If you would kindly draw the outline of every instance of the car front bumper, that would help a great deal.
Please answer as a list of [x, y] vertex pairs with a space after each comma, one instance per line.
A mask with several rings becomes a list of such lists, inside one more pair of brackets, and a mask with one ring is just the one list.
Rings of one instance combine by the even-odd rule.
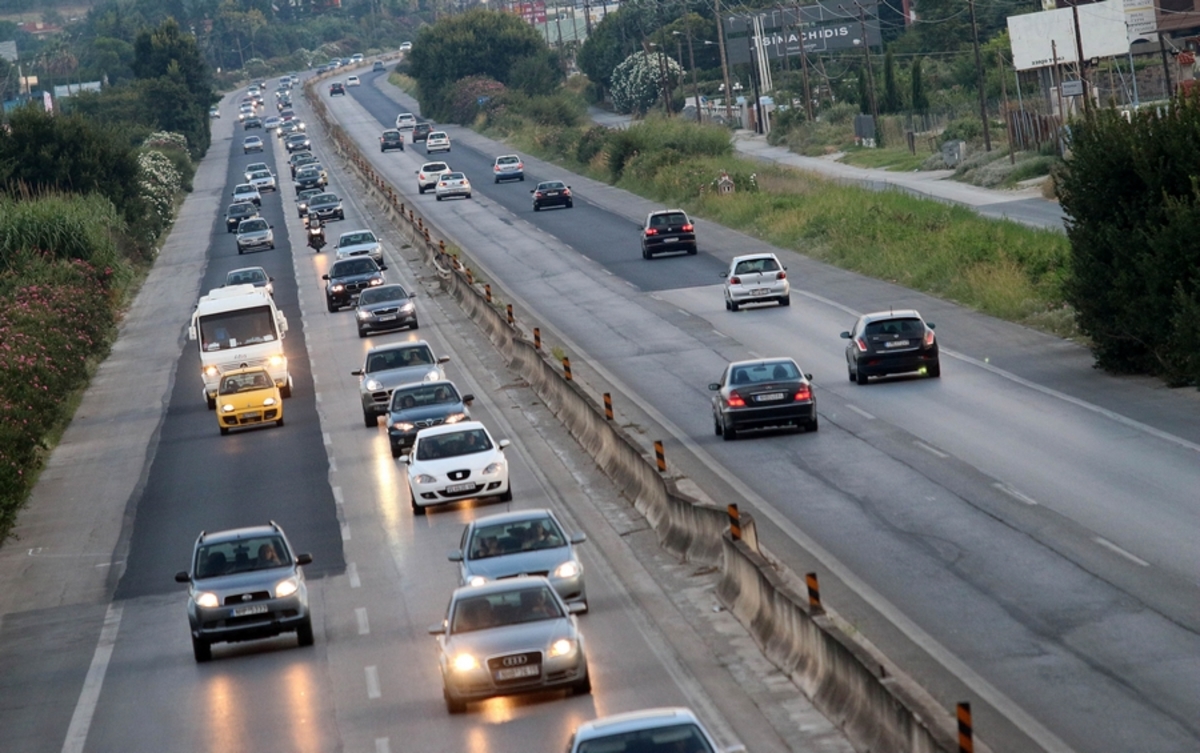
[[189, 604], [189, 620], [192, 637], [210, 642], [236, 642], [270, 637], [297, 630], [301, 625], [309, 620], [309, 610], [306, 586], [302, 585], [298, 592], [287, 598], [266, 600], [266, 612], [244, 616], [234, 616], [234, 610], [244, 606], [224, 606], [213, 608], [200, 608], [193, 604]]
[[473, 481], [472, 488], [458, 491], [448, 491], [449, 486], [459, 486], [442, 481], [431, 484], [411, 484], [414, 505], [424, 507], [464, 500], [504, 495], [509, 489], [509, 481], [507, 471], [504, 472], [484, 477], [480, 476]]
[[[518, 694], [571, 686], [588, 677], [588, 666], [581, 643], [571, 655], [542, 659], [539, 674], [535, 677], [528, 677], [511, 680], [498, 680], [486, 660], [476, 669], [461, 671], [443, 667], [444, 692], [447, 696], [459, 701], [480, 700], [493, 697]], [[531, 655], [541, 652], [531, 651], [526, 653]]]
[[221, 412], [218, 408], [218, 423], [223, 428], [237, 428], [260, 425], [265, 423], [274, 422], [282, 418], [282, 404], [268, 407], [262, 406], [249, 408], [228, 412]]

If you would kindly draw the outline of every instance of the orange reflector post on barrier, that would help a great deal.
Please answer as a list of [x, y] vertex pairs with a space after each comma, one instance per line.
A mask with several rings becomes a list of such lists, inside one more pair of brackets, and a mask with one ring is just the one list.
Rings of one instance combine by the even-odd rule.
[[512, 304], [507, 304], [507, 321], [510, 326], [514, 325], [515, 322], [514, 317], [513, 308]]
[[667, 469], [666, 464], [663, 442], [660, 440], [656, 440], [654, 444], [657, 468], [660, 473], [665, 473]]
[[968, 702], [957, 703], [958, 749], [960, 753], [973, 753], [973, 729], [970, 705]]
[[564, 371], [564, 376], [567, 381], [572, 381], [573, 378], [572, 375], [569, 357], [564, 356], [562, 359], [562, 363]]
[[813, 613], [823, 613], [823, 608], [820, 596], [818, 579], [816, 573], [807, 573], [805, 577], [808, 593], [810, 611]]
[[727, 511], [730, 523], [730, 531], [732, 539], [736, 541], [741, 539], [740, 515], [738, 507], [734, 502], [727, 505]]
[[492, 295], [491, 291], [490, 284], [484, 284], [485, 292], [485, 298], [487, 303], [492, 303]]
[[612, 421], [614, 416], [613, 411], [611, 393], [604, 393], [603, 398], [606, 420]]
[[465, 267], [465, 273], [469, 284], [474, 285], [473, 273], [469, 267]]
[[534, 341], [534, 346], [536, 350], [541, 350], [541, 341], [540, 328], [535, 327], [533, 331]]

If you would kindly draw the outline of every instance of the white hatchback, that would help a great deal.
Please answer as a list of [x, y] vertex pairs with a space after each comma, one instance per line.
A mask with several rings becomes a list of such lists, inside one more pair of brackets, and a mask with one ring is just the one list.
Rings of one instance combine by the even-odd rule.
[[417, 122], [416, 117], [411, 113], [404, 112], [397, 115], [395, 123], [395, 127], [400, 130], [411, 130], [416, 126]]
[[780, 306], [790, 306], [790, 286], [786, 270], [774, 254], [766, 253], [733, 257], [729, 270], [721, 275], [725, 279], [724, 290], [725, 308], [736, 312], [742, 304], [778, 302]]
[[436, 152], [447, 152], [451, 151], [451, 143], [447, 133], [440, 131], [434, 131], [427, 134], [425, 147], [427, 155]]
[[347, 78], [346, 86], [360, 86], [360, 78], [356, 75], [352, 75]]
[[400, 462], [408, 466], [407, 471], [412, 510], [417, 515], [425, 515], [427, 507], [466, 499], [494, 498], [505, 503], [513, 499], [509, 481], [509, 471], [504, 449], [510, 444], [508, 440], [495, 441], [483, 424], [475, 420], [426, 428], [418, 432], [411, 453], [400, 458]]

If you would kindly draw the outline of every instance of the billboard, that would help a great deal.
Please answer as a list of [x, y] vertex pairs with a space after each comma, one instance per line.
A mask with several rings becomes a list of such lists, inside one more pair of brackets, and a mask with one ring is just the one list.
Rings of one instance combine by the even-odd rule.
[[[750, 46], [757, 43], [770, 61], [799, 55], [802, 48], [809, 53], [861, 48], [864, 26], [866, 31], [866, 43], [873, 46], [882, 44], [876, 2], [851, 2], [847, 0], [820, 0], [812, 5], [786, 7], [766, 10], [754, 15], [731, 16], [724, 18], [728, 62], [734, 64], [750, 62]], [[764, 35], [762, 39], [753, 38], [753, 21], [756, 16], [761, 19]]]
[[17, 46], [15, 41], [0, 41], [0, 57], [11, 63], [17, 62], [18, 58]]
[[546, 5], [544, 0], [540, 0], [536, 2], [521, 2], [513, 3], [511, 7], [513, 12], [520, 16], [523, 20], [532, 25], [543, 25], [547, 23]]
[[1007, 18], [1014, 64], [1017, 70], [1026, 70], [1054, 65], [1053, 53], [1057, 53], [1057, 63], [1077, 63], [1077, 54], [1074, 14], [1078, 14], [1084, 59], [1109, 57], [1126, 54], [1129, 49], [1129, 35], [1126, 27], [1125, 0], [1106, 0], [1108, 1], [1016, 16]]

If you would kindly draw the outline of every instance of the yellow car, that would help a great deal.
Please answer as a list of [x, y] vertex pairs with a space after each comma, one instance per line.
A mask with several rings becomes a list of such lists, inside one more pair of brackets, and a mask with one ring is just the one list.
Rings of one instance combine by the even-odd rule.
[[216, 414], [221, 434], [228, 434], [230, 429], [261, 424], [272, 421], [278, 426], [284, 425], [282, 396], [278, 387], [264, 368], [256, 367], [230, 371], [223, 375], [218, 386]]

